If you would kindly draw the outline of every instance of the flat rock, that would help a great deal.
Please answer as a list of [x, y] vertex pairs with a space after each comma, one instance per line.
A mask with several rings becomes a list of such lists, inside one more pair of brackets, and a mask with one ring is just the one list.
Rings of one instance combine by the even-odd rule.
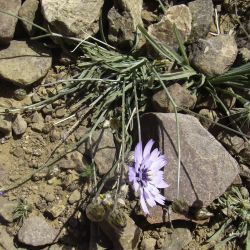
[[[4, 45], [8, 45], [13, 38], [15, 30], [16, 25], [18, 20], [17, 18], [3, 13], [0, 13], [0, 44]], [[13, 15], [18, 15], [18, 12], [21, 6], [21, 0], [0, 0], [0, 10], [10, 13], [15, 14]]]
[[99, 26], [99, 19], [104, 0], [76, 0], [72, 1], [64, 0], [41, 0], [42, 13], [44, 17], [52, 29], [64, 35], [77, 37], [80, 38], [85, 39], [93, 35], [98, 32]]
[[58, 234], [58, 231], [48, 224], [44, 218], [42, 217], [37, 216], [33, 216], [26, 219], [25, 219], [23, 224], [18, 233], [18, 239], [20, 242], [30, 246], [42, 246], [56, 242], [56, 238]]
[[[37, 0], [26, 0], [22, 5], [19, 11], [19, 16], [26, 19], [27, 20], [36, 24], [38, 24], [40, 15], [39, 8], [39, 1]], [[24, 28], [29, 35], [34, 35], [37, 28], [32, 25], [32, 24], [21, 20]]]
[[51, 52], [40, 44], [36, 42], [15, 41], [13, 40], [8, 48], [0, 50], [0, 78], [8, 81], [21, 87], [25, 87], [37, 81], [46, 75], [51, 66], [52, 62]]
[[148, 28], [148, 32], [155, 40], [164, 45], [168, 45], [174, 47], [176, 47], [177, 43], [176, 36], [173, 27], [174, 23], [185, 41], [187, 40], [191, 32], [191, 26], [192, 18], [191, 13], [189, 9], [186, 5], [182, 4], [180, 5], [176, 5], [168, 8], [165, 14], [161, 20], [161, 21], [155, 24], [150, 25]]
[[191, 12], [192, 16], [192, 28], [190, 38], [190, 40], [194, 41], [200, 38], [205, 38], [209, 32], [213, 19], [214, 8], [212, 0], [197, 0], [189, 2], [188, 6]]
[[[142, 10], [143, 0], [117, 0], [115, 6], [111, 8], [108, 14], [109, 28], [109, 33], [108, 38], [111, 43], [121, 48], [129, 48], [134, 44], [135, 40], [135, 34], [138, 25], [143, 25], [142, 17]], [[139, 45], [142, 46], [143, 42]]]
[[195, 42], [191, 47], [189, 58], [191, 63], [198, 71], [203, 73], [209, 76], [213, 76], [220, 75], [226, 72], [234, 62], [236, 58], [238, 51], [236, 42], [233, 36], [229, 35], [219, 35], [208, 39], [199, 39], [196, 44]]
[[[167, 88], [171, 96], [178, 107], [183, 107], [189, 109], [193, 109], [195, 105], [197, 100], [196, 96], [191, 94], [186, 88], [177, 83], [173, 84]], [[154, 94], [152, 99], [154, 107], [157, 112], [175, 112], [174, 107], [171, 101], [164, 90], [162, 90]]]
[[[225, 191], [232, 183], [238, 174], [239, 170], [238, 164], [235, 160], [226, 150], [200, 123], [195, 117], [188, 115], [178, 114], [180, 133], [181, 155], [180, 188], [179, 199], [185, 201], [190, 206], [200, 207], [209, 205], [217, 198], [222, 195]], [[171, 185], [163, 191], [167, 200], [172, 201], [177, 198], [177, 184], [178, 164], [175, 113], [149, 113], [142, 116], [141, 121], [143, 139], [145, 142], [152, 138], [158, 143], [160, 149], [166, 156], [168, 163], [164, 173], [165, 180]]]

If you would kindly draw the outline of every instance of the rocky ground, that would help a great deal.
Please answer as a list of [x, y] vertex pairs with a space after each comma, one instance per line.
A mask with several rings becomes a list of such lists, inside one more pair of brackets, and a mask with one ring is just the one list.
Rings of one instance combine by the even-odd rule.
[[[223, 86], [222, 90], [217, 90], [216, 82], [213, 89], [219, 95], [209, 95], [206, 87], [199, 88], [208, 82], [204, 79], [216, 79], [235, 67], [249, 64], [250, 58], [250, 5], [249, 1], [217, 0], [171, 1], [127, 0], [104, 1], [76, 0], [0, 0], [0, 191], [0, 249], [8, 250], [17, 249], [138, 249], [148, 250], [155, 249], [173, 250], [186, 249], [245, 249], [249, 237], [250, 205], [249, 197], [250, 171], [249, 120], [250, 114], [249, 69], [242, 76], [249, 84], [236, 92], [234, 86]], [[80, 74], [82, 65], [92, 63], [76, 45], [84, 38], [100, 45], [101, 40], [125, 54], [147, 58], [155, 65], [160, 64], [161, 72], [177, 72], [176, 63], [165, 57], [136, 28], [143, 25], [151, 38], [158, 44], [178, 51], [178, 33], [184, 42], [189, 62], [193, 69], [187, 77], [164, 80], [167, 85], [167, 92], [158, 86], [147, 91], [146, 104], [140, 108], [141, 133], [143, 142], [153, 138], [161, 151], [167, 157], [168, 163], [164, 171], [164, 178], [171, 186], [162, 191], [167, 201], [165, 206], [156, 206], [150, 209], [150, 216], [145, 216], [141, 210], [139, 200], [127, 180], [127, 170], [133, 160], [133, 146], [129, 150], [118, 196], [115, 195], [119, 174], [113, 168], [119, 154], [120, 134], [115, 133], [121, 129], [122, 110], [120, 101], [91, 135], [91, 140], [81, 140], [94, 126], [95, 115], [89, 108], [98, 104], [98, 100], [88, 106], [81, 106], [81, 93], [91, 91], [91, 87], [79, 91], [78, 104], [73, 103], [72, 97], [78, 97], [75, 93], [62, 94], [69, 80]], [[108, 180], [96, 199], [92, 199], [95, 176], [100, 182], [108, 176]], [[181, 154], [181, 170], [178, 182], [178, 146], [175, 110], [179, 111], [178, 120]], [[99, 98], [109, 88], [101, 86], [96, 94]], [[131, 130], [131, 132], [134, 146], [138, 136]], [[238, 114], [239, 109], [246, 112], [243, 120]], [[136, 31], [140, 34], [134, 43]], [[93, 173], [93, 165], [96, 169], [96, 177]], [[55, 33], [43, 34], [48, 30]], [[117, 207], [113, 211], [114, 201]]]

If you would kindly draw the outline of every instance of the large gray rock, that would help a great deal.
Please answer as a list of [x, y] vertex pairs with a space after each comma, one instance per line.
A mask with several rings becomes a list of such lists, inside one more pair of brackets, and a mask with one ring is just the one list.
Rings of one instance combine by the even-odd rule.
[[[39, 5], [39, 1], [37, 0], [26, 0], [22, 5], [19, 11], [19, 16], [26, 19], [27, 20], [36, 24], [38, 24], [39, 16], [40, 18]], [[36, 28], [30, 23], [23, 21], [22, 22], [22, 23], [26, 31], [30, 36], [34, 34], [37, 28]]]
[[30, 246], [41, 246], [49, 244], [54, 243], [56, 242], [56, 238], [58, 235], [58, 231], [48, 224], [44, 218], [42, 217], [34, 216], [24, 220], [23, 224], [18, 233], [18, 239], [20, 242]]
[[189, 58], [192, 65], [200, 72], [205, 74], [209, 76], [213, 76], [220, 75], [226, 72], [234, 62], [236, 58], [238, 52], [237, 45], [233, 36], [229, 35], [221, 35], [206, 39], [199, 39], [197, 43], [194, 43], [190, 50], [190, 54]]
[[[135, 41], [135, 34], [138, 25], [143, 25], [142, 18], [142, 6], [143, 0], [117, 0], [115, 3], [115, 7], [111, 8], [108, 14], [109, 26], [109, 33], [108, 37], [111, 43], [118, 46], [122, 48], [131, 47]], [[140, 46], [143, 44], [141, 42]]]
[[[189, 206], [207, 206], [224, 193], [226, 189], [230, 186], [239, 172], [237, 163], [226, 150], [200, 123], [196, 118], [189, 115], [178, 114], [180, 133], [181, 155], [180, 190], [178, 199], [186, 201]], [[165, 155], [169, 164], [165, 168], [165, 179], [171, 185], [164, 192], [166, 199], [172, 201], [177, 198], [177, 182], [178, 164], [175, 113], [149, 113], [141, 117], [142, 133], [145, 141], [151, 138], [155, 139], [159, 144], [160, 149]]]
[[[16, 24], [18, 20], [17, 18], [3, 13], [0, 13], [0, 44], [4, 45], [8, 45], [12, 39], [14, 35]], [[0, 10], [16, 15], [18, 15], [18, 12], [21, 6], [21, 0], [0, 0]]]
[[98, 31], [99, 27], [98, 21], [100, 16], [102, 5], [103, 7], [104, 0], [76, 0], [72, 1], [64, 0], [41, 0], [41, 4], [42, 12], [44, 17], [47, 21], [52, 29], [64, 35], [77, 37], [80, 38], [85, 39], [93, 35]]
[[52, 59], [50, 51], [39, 43], [35, 42], [15, 41], [13, 40], [8, 48], [0, 50], [0, 61], [1, 59], [0, 68], [0, 78], [11, 82], [21, 87], [25, 87], [37, 81], [46, 75], [52, 64]]
[[192, 29], [190, 37], [190, 40], [196, 40], [200, 38], [205, 38], [209, 32], [213, 19], [214, 8], [212, 0], [194, 0], [196, 1], [189, 2], [188, 6], [191, 12], [192, 16]]
[[177, 41], [173, 26], [175, 24], [177, 29], [179, 30], [185, 42], [187, 40], [191, 32], [191, 26], [192, 18], [191, 13], [189, 9], [186, 5], [180, 4], [182, 5], [176, 5], [168, 8], [166, 12], [161, 21], [155, 24], [150, 25], [148, 28], [148, 32], [155, 40], [164, 45], [168, 45], [174, 47], [176, 47], [177, 43]]

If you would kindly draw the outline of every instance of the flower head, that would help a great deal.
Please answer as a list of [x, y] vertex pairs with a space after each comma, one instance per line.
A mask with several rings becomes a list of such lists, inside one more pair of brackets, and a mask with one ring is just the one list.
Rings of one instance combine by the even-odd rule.
[[135, 192], [139, 191], [141, 207], [145, 214], [149, 214], [149, 211], [147, 205], [151, 207], [156, 206], [156, 202], [164, 206], [165, 197], [160, 193], [159, 188], [165, 188], [169, 186], [164, 180], [164, 174], [162, 169], [167, 163], [165, 156], [161, 154], [157, 148], [152, 151], [152, 147], [155, 142], [151, 139], [146, 143], [144, 150], [142, 148], [142, 143], [140, 142], [136, 145], [135, 150], [135, 159], [133, 165], [129, 167], [129, 180], [133, 185]]

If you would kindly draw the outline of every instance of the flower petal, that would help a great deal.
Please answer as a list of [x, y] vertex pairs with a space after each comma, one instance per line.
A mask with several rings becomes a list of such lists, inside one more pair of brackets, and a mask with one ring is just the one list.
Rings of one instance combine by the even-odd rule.
[[145, 158], [149, 155], [150, 155], [151, 150], [154, 143], [154, 140], [150, 139], [145, 146], [143, 153], [143, 158]]
[[153, 195], [148, 191], [147, 190], [145, 187], [144, 191], [145, 195], [145, 199], [147, 203], [150, 207], [152, 207], [156, 206], [156, 203]]
[[134, 182], [136, 179], [136, 175], [135, 168], [133, 167], [129, 167], [129, 168], [128, 172], [129, 182]]
[[140, 197], [140, 204], [142, 209], [145, 214], [149, 214], [149, 211], [146, 204], [143, 192], [141, 192]]
[[139, 163], [140, 164], [141, 164], [143, 159], [142, 150], [142, 143], [140, 142], [136, 145], [135, 150], [135, 162]]
[[163, 205], [165, 204], [165, 197], [163, 195], [159, 194], [155, 196], [155, 201], [160, 204]]
[[157, 160], [158, 156], [159, 158], [160, 153], [158, 149], [156, 148], [151, 152], [150, 156], [150, 160], [153, 161]]
[[138, 192], [140, 186], [138, 182], [136, 180], [135, 182], [134, 180], [133, 185], [135, 192]]
[[167, 184], [164, 180], [159, 181], [157, 184], [154, 185], [158, 188], [166, 188], [170, 186], [171, 185]]
[[162, 168], [167, 164], [167, 162], [164, 156], [159, 156], [161, 157], [157, 157], [159, 158], [151, 164], [150, 169], [154, 171], [160, 170]]

